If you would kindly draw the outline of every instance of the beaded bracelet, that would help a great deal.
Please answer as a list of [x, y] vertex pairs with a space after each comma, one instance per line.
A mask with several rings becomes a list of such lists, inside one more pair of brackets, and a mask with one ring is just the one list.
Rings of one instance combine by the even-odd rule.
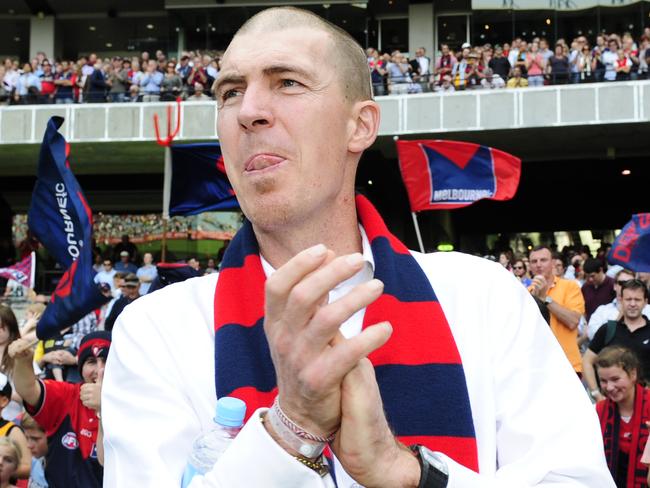
[[283, 411], [280, 406], [278, 397], [276, 397], [274, 402], [272, 408], [276, 413], [281, 422], [289, 429], [300, 438], [310, 440], [316, 442], [327, 444], [334, 440], [335, 432], [325, 437], [315, 435], [310, 433], [290, 419]]

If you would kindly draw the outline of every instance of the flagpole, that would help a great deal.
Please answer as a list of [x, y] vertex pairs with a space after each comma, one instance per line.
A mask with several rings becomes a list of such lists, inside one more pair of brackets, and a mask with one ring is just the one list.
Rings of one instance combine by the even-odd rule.
[[35, 257], [35, 253], [33, 250], [31, 253], [31, 260], [30, 281], [30, 286], [29, 288], [33, 290], [35, 286], [35, 266], [36, 262]]
[[166, 263], [167, 234], [169, 218], [169, 212], [171, 192], [171, 150], [170, 146], [165, 146], [164, 151], [164, 173], [163, 196], [163, 203], [162, 224], [163, 228], [162, 233], [162, 238], [161, 261]]
[[418, 221], [417, 216], [415, 212], [411, 212], [412, 217], [415, 229], [418, 242], [421, 253], [425, 253], [425, 252], [421, 235]]

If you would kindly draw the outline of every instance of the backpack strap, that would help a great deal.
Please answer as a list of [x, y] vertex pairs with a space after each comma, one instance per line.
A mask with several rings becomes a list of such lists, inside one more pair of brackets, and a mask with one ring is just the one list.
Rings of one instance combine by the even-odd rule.
[[606, 346], [612, 341], [614, 337], [616, 332], [617, 322], [616, 320], [610, 320], [605, 324], [606, 330], [604, 345], [605, 346]]

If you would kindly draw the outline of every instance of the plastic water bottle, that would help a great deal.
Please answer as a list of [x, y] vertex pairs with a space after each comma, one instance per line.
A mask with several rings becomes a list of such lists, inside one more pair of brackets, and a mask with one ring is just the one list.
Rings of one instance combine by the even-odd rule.
[[215, 423], [211, 430], [198, 436], [195, 441], [182, 479], [182, 488], [186, 488], [197, 474], [203, 475], [212, 469], [218, 459], [227, 448], [242, 428], [246, 410], [246, 405], [242, 400], [232, 397], [222, 397], [217, 401]]

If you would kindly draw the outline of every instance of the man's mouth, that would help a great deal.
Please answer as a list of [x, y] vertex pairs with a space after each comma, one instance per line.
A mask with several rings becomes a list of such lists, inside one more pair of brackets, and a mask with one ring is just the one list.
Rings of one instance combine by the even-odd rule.
[[261, 153], [253, 156], [247, 161], [244, 168], [245, 172], [261, 171], [266, 169], [277, 165], [285, 161], [287, 159], [275, 154]]

